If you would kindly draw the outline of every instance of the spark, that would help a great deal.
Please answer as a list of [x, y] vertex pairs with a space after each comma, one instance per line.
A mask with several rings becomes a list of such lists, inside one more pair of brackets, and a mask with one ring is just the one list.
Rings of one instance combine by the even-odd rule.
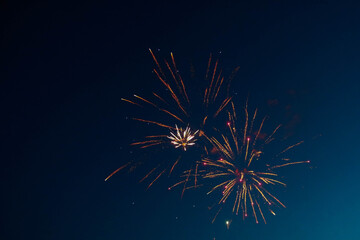
[[226, 220], [225, 223], [228, 230], [229, 230], [229, 229], [231, 222], [232, 221]]

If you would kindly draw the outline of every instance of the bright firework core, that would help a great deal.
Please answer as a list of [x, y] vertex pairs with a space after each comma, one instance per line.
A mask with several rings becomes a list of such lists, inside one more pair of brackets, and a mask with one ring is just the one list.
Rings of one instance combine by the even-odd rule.
[[176, 148], [182, 147], [184, 151], [186, 151], [188, 146], [190, 146], [194, 145], [196, 140], [197, 140], [195, 137], [199, 130], [198, 130], [193, 133], [192, 134], [189, 126], [184, 129], [180, 128], [179, 129], [177, 125], [175, 125], [176, 129], [176, 133], [172, 132], [170, 132], [170, 136], [166, 136], [171, 140], [171, 142], [175, 147]]

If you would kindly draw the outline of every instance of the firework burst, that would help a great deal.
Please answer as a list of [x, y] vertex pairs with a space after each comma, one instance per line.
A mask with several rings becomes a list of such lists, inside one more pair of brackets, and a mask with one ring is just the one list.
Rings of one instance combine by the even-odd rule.
[[[210, 129], [216, 128], [210, 124], [211, 120], [217, 118], [220, 113], [230, 104], [231, 98], [229, 93], [231, 81], [238, 69], [236, 67], [228, 79], [224, 78], [217, 59], [214, 63], [211, 53], [208, 61], [205, 78], [209, 83], [205, 88], [201, 99], [197, 99], [198, 91], [194, 95], [190, 94], [185, 84], [175, 61], [174, 55], [170, 53], [170, 61], [165, 59], [163, 68], [153, 53], [151, 49], [149, 49], [156, 66], [153, 70], [157, 78], [165, 88], [167, 93], [163, 94], [153, 92], [151, 97], [146, 98], [136, 95], [131, 99], [126, 99], [122, 98], [122, 100], [138, 107], [152, 109], [155, 114], [151, 114], [159, 120], [140, 118], [132, 118], [134, 120], [153, 125], [172, 131], [178, 131], [172, 126], [183, 126], [183, 129], [187, 129], [190, 125], [194, 129], [198, 129], [199, 133], [196, 137], [201, 137]], [[174, 139], [169, 138], [163, 131], [163, 134], [146, 136], [146, 140], [135, 142], [131, 145], [137, 145], [143, 148], [171, 143], [175, 148], [179, 145], [173, 143]], [[162, 115], [156, 114], [160, 112]], [[181, 148], [184, 150], [187, 148]]]
[[[157, 78], [165, 88], [166, 92], [162, 94], [154, 91], [151, 96], [143, 97], [136, 95], [131, 99], [122, 99], [122, 100], [135, 106], [136, 107], [153, 111], [151, 115], [154, 119], [142, 118], [140, 117], [132, 119], [140, 122], [161, 128], [150, 127], [151, 130], [156, 130], [158, 134], [147, 135], [143, 140], [134, 142], [130, 145], [146, 148], [155, 146], [179, 148], [185, 151], [190, 147], [196, 145], [201, 137], [206, 136], [205, 132], [216, 129], [211, 121], [216, 118], [230, 105], [231, 99], [229, 95], [231, 81], [238, 69], [236, 67], [229, 78], [225, 79], [219, 66], [219, 60], [214, 61], [211, 53], [208, 61], [205, 75], [205, 79], [208, 83], [203, 92], [202, 97], [198, 100], [199, 92], [193, 88], [198, 85], [192, 85], [192, 91], [188, 90], [185, 84], [175, 61], [174, 55], [170, 53], [170, 61], [164, 59], [164, 65], [160, 64], [158, 60], [150, 49], [149, 50], [156, 66], [153, 70]], [[171, 174], [175, 167], [179, 166], [183, 155], [179, 152], [179, 156], [175, 159], [166, 159], [166, 162], [162, 163], [157, 162], [158, 166], [152, 169], [141, 181], [145, 180], [151, 176], [154, 180], [149, 184], [149, 187], [158, 179], [167, 172]], [[196, 160], [186, 162], [184, 169], [194, 169], [193, 172], [198, 168], [198, 162], [202, 155], [207, 153], [206, 144], [200, 144], [197, 150], [202, 149], [201, 152]], [[192, 92], [196, 94], [188, 94]]]
[[[259, 164], [259, 162], [264, 163], [263, 154], [265, 146], [274, 140], [274, 135], [280, 127], [280, 125], [276, 127], [270, 135], [265, 135], [262, 131], [265, 119], [262, 120], [258, 128], [254, 131], [254, 124], [257, 113], [256, 109], [249, 122], [248, 110], [246, 106], [245, 111], [245, 124], [243, 128], [239, 130], [235, 127], [237, 121], [234, 107], [232, 115], [229, 112], [229, 121], [226, 123], [229, 131], [229, 136], [221, 135], [221, 142], [213, 137], [209, 139], [218, 152], [216, 159], [212, 157], [207, 157], [202, 160], [203, 165], [207, 167], [203, 177], [207, 179], [219, 180], [208, 193], [209, 194], [217, 190], [221, 190], [221, 197], [218, 203], [223, 204], [230, 199], [234, 199], [232, 205], [232, 212], [236, 214], [242, 213], [244, 219], [250, 214], [253, 215], [257, 224], [260, 216], [266, 224], [264, 209], [266, 209], [275, 216], [274, 207], [286, 207], [271, 191], [273, 187], [279, 185], [286, 186], [286, 184], [279, 180], [278, 174], [274, 172], [274, 169], [296, 164], [307, 163], [310, 161], [291, 162], [289, 158], [281, 158], [281, 155], [303, 142], [297, 143], [286, 148], [276, 156], [285, 162], [276, 165], [266, 164]], [[220, 208], [213, 220], [214, 221], [222, 207]]]
[[185, 152], [188, 146], [192, 146], [196, 144], [195, 143], [197, 139], [195, 138], [197, 133], [200, 131], [198, 130], [193, 133], [191, 133], [191, 131], [189, 127], [184, 128], [186, 129], [178, 128], [176, 124], [176, 133], [170, 132], [170, 136], [166, 136], [171, 140], [171, 142], [175, 147], [176, 148], [182, 147]]

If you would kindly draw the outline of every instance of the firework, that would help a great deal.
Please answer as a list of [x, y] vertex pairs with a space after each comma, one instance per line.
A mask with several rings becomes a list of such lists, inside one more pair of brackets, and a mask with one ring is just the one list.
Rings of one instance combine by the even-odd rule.
[[200, 131], [198, 130], [193, 133], [191, 133], [191, 131], [189, 127], [185, 127], [187, 128], [184, 130], [181, 128], [179, 129], [176, 124], [176, 134], [172, 132], [170, 132], [171, 135], [166, 137], [171, 140], [171, 143], [176, 147], [174, 148], [182, 147], [186, 152], [186, 148], [195, 144], [196, 138], [195, 140], [196, 134]]
[[[310, 161], [291, 162], [289, 158], [281, 158], [280, 156], [302, 142], [290, 146], [286, 148], [277, 155], [281, 159], [288, 162], [274, 165], [268, 164], [258, 164], [264, 162], [263, 153], [265, 146], [274, 140], [274, 135], [281, 126], [276, 127], [270, 135], [266, 136], [262, 131], [266, 117], [262, 120], [258, 128], [254, 131], [254, 124], [257, 113], [257, 109], [251, 118], [249, 118], [247, 107], [245, 107], [245, 123], [243, 128], [239, 130], [236, 127], [237, 120], [234, 107], [232, 114], [229, 113], [229, 120], [227, 124], [229, 135], [221, 135], [221, 142], [214, 137], [209, 139], [212, 143], [219, 153], [216, 159], [212, 157], [207, 157], [202, 160], [203, 165], [206, 166], [206, 173], [202, 176], [206, 179], [221, 180], [207, 193], [209, 194], [217, 190], [221, 190], [222, 194], [218, 203], [223, 204], [230, 199], [234, 199], [232, 205], [232, 212], [236, 214], [242, 213], [244, 218], [251, 214], [253, 215], [257, 224], [260, 216], [266, 224], [264, 208], [275, 216], [274, 207], [286, 207], [270, 190], [277, 185], [287, 186], [280, 180], [278, 174], [274, 172], [274, 169], [296, 164], [307, 163]], [[220, 208], [213, 220], [213, 222], [221, 209]]]
[[[221, 68], [219, 71], [219, 62], [217, 59], [214, 63], [211, 53], [208, 61], [205, 78], [209, 83], [204, 90], [201, 100], [197, 99], [198, 91], [194, 96], [190, 95], [178, 68], [173, 53], [170, 54], [170, 61], [164, 59], [164, 66], [161, 65], [151, 50], [149, 49], [156, 66], [153, 70], [157, 78], [165, 87], [167, 93], [162, 95], [159, 93], [153, 92], [151, 97], [142, 97], [134, 94], [134, 99], [126, 99], [122, 98], [122, 100], [138, 107], [146, 108], [150, 108], [154, 110], [153, 116], [158, 116], [157, 120], [141, 118], [132, 118], [134, 120], [164, 128], [171, 131], [178, 131], [172, 126], [183, 126], [183, 129], [190, 129], [189, 125], [194, 129], [198, 129], [199, 133], [197, 137], [203, 136], [208, 129], [214, 129], [214, 126], [208, 126], [210, 120], [216, 118], [228, 106], [231, 101], [229, 94], [230, 85], [231, 81], [238, 69], [236, 67], [228, 80], [223, 77]], [[172, 141], [177, 141], [164, 134], [146, 136], [146, 140], [135, 142], [132, 144], [145, 148], [157, 145], [168, 144], [177, 147], [179, 146]], [[162, 113], [160, 117], [158, 112]], [[172, 136], [176, 139], [178, 137]], [[184, 146], [182, 149], [185, 150]]]
[[[228, 79], [224, 78], [220, 69], [218, 60], [214, 61], [211, 53], [207, 65], [205, 79], [208, 83], [203, 92], [202, 97], [198, 100], [199, 92], [194, 89], [188, 89], [178, 68], [173, 53], [170, 54], [170, 61], [164, 59], [164, 65], [160, 64], [158, 60], [150, 49], [149, 50], [156, 66], [153, 70], [157, 78], [166, 89], [165, 95], [154, 91], [151, 97], [142, 97], [135, 94], [133, 99], [122, 99], [122, 100], [135, 106], [136, 107], [154, 111], [151, 115], [154, 119], [138, 117], [132, 119], [141, 122], [146, 123], [151, 126], [156, 126], [161, 128], [151, 127], [151, 130], [156, 130], [157, 134], [147, 135], [143, 140], [131, 143], [131, 145], [146, 148], [156, 146], [180, 148], [184, 151], [198, 143], [199, 138], [205, 136], [209, 129], [215, 130], [215, 128], [210, 121], [216, 118], [229, 106], [231, 99], [229, 92], [231, 80], [238, 69], [236, 67]], [[155, 162], [158, 166], [150, 170], [141, 181], [153, 176], [153, 180], [149, 185], [149, 187], [167, 171], [170, 175], [182, 159], [181, 152], [177, 159], [166, 159], [166, 163], [161, 163]], [[206, 153], [207, 149], [205, 145], [201, 144], [197, 149], [202, 149], [198, 159], [187, 162], [186, 169], [192, 169], [192, 175], [196, 172], [198, 167], [197, 163], [201, 156], [200, 155]], [[198, 85], [189, 85], [193, 88]], [[191, 94], [192, 92], [197, 94]]]

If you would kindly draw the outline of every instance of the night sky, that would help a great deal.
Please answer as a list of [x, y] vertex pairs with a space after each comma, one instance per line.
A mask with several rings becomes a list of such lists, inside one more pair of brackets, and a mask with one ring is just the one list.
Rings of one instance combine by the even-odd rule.
[[[359, 128], [360, 110], [360, 5], [355, 2], [321, 0], [298, 3], [294, 1], [218, 1], [170, 2], [138, 1], [89, 1], [47, 1], [37, 2], [3, 1], [0, 6], [1, 32], [0, 75], [1, 129], [1, 214], [2, 222], [1, 239], [127, 239], [182, 240], [187, 239], [210, 240], [247, 240], [360, 239], [360, 190], [358, 183], [360, 168]], [[127, 161], [157, 160], [154, 156], [129, 146], [131, 142], [142, 137], [142, 129], [152, 128], [127, 119], [136, 114], [134, 107], [120, 100], [136, 93], [145, 96], [162, 87], [152, 72], [154, 64], [148, 49], [152, 48], [160, 60], [173, 52], [183, 72], [190, 72], [190, 64], [202, 75], [210, 53], [220, 57], [221, 66], [228, 75], [236, 66], [240, 67], [232, 86], [236, 104], [241, 108], [247, 99], [252, 108], [258, 107], [262, 116], [269, 115], [272, 123], [284, 123], [289, 141], [304, 140], [304, 144], [293, 152], [293, 160], [311, 160], [310, 166], [298, 166], [282, 171], [288, 186], [275, 191], [288, 208], [277, 211], [277, 216], [267, 215], [268, 224], [256, 224], [252, 218], [245, 220], [224, 212], [211, 224], [213, 213], [207, 208], [218, 199], [214, 196], [207, 196], [205, 190], [187, 191], [181, 200], [181, 189], [166, 190], [172, 179], [165, 177], [147, 191], [147, 184], [137, 183], [147, 169], [120, 172], [104, 183], [104, 178]], [[195, 91], [197, 84], [191, 81], [187, 85]], [[225, 224], [225, 220], [233, 220], [228, 231]], [[167, 157], [160, 153], [159, 158]]]

